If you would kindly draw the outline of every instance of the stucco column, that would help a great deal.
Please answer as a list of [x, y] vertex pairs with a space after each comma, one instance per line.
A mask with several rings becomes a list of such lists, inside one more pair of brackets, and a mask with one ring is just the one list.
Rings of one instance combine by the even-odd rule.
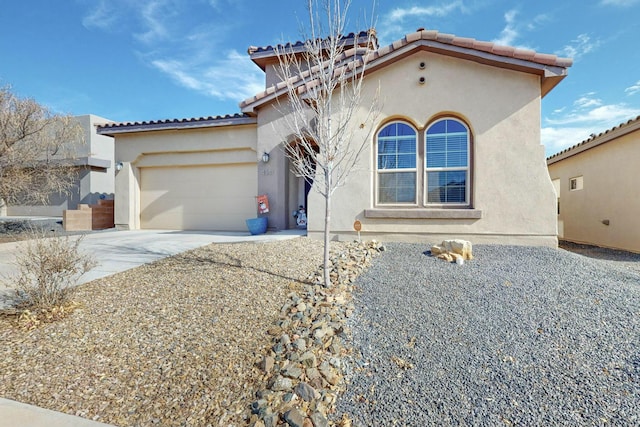
[[122, 162], [123, 166], [121, 170], [116, 172], [115, 179], [114, 214], [114, 221], [117, 229], [124, 230], [139, 229], [139, 223], [138, 201], [139, 194], [138, 181], [136, 178], [136, 168], [129, 162]]
[[288, 228], [287, 219], [288, 205], [287, 196], [288, 198], [287, 189], [289, 172], [287, 159], [282, 149], [276, 147], [269, 152], [269, 161], [265, 164], [261, 159], [263, 153], [257, 153], [260, 157], [258, 164], [258, 195], [265, 194], [269, 197], [270, 212], [266, 215], [269, 220], [269, 229], [283, 230]]

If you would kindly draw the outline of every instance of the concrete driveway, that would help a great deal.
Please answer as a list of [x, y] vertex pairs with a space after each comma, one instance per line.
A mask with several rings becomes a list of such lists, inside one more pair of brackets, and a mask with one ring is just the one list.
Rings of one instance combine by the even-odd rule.
[[[153, 230], [140, 230], [120, 231], [110, 230], [86, 234], [81, 244], [81, 250], [94, 256], [100, 264], [81, 278], [79, 283], [85, 283], [183, 252], [213, 243], [253, 242], [288, 239], [298, 237], [305, 232], [300, 230], [288, 230], [253, 236], [247, 233], [191, 231]], [[0, 277], [4, 278], [11, 275], [17, 271], [14, 262], [16, 252], [25, 242], [0, 243]], [[0, 282], [0, 309], [7, 307], [11, 291], [4, 284]]]

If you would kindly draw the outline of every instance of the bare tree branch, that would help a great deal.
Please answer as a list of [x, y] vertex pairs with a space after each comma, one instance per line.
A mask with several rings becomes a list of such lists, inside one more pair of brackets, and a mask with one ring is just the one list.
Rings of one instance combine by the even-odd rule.
[[367, 127], [366, 135], [354, 135], [360, 128], [353, 123], [355, 114], [361, 115], [364, 111], [364, 123], [371, 123], [378, 112], [378, 96], [367, 106], [363, 105], [361, 93], [369, 53], [376, 45], [375, 32], [371, 29], [364, 33], [354, 33], [353, 39], [344, 35], [347, 14], [351, 1], [323, 0], [320, 8], [317, 0], [308, 0], [309, 22], [309, 33], [305, 38], [303, 52], [295, 51], [290, 45], [278, 46], [274, 49], [279, 60], [278, 75], [286, 85], [287, 95], [286, 104], [278, 103], [288, 133], [284, 149], [291, 162], [293, 173], [313, 184], [313, 189], [321, 194], [325, 200], [324, 255], [324, 285], [329, 287], [329, 248], [331, 197], [338, 187], [343, 186], [369, 141], [371, 127]]
[[0, 91], [0, 200], [7, 204], [30, 204], [45, 203], [51, 195], [69, 192], [72, 187], [77, 174], [77, 169], [74, 164], [77, 157], [77, 147], [84, 142], [82, 128], [72, 117], [54, 114], [34, 100], [16, 97], [12, 92], [10, 87], [2, 87]]

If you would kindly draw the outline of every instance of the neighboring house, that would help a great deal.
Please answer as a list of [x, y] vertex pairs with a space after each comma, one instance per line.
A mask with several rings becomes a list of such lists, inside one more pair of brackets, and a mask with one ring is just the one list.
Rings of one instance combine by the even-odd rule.
[[[354, 124], [366, 136], [368, 126], [374, 129], [358, 164], [343, 187], [334, 194], [331, 228], [334, 239], [353, 239], [355, 219], [362, 223], [362, 233], [372, 239], [432, 242], [447, 238], [464, 238], [476, 243], [499, 243], [557, 246], [555, 193], [545, 165], [544, 149], [540, 141], [541, 99], [566, 76], [572, 60], [421, 29], [389, 45], [370, 51], [362, 98], [367, 102], [379, 87], [382, 110], [374, 123], [364, 123], [365, 105], [357, 112]], [[246, 230], [244, 220], [256, 216], [256, 195], [267, 194], [270, 202], [269, 223], [272, 229], [295, 228], [292, 212], [301, 204], [307, 208], [309, 236], [318, 237], [323, 232], [324, 208], [322, 197], [292, 173], [282, 147], [283, 141], [289, 141], [279, 100], [286, 102], [286, 89], [275, 72], [278, 60], [273, 47], [249, 48], [250, 58], [265, 72], [266, 90], [240, 104], [242, 115], [101, 125], [97, 133], [115, 137], [116, 161], [121, 169], [116, 175], [115, 226], [125, 229], [150, 228], [232, 230]], [[366, 33], [346, 35], [347, 46], [361, 45]], [[303, 48], [302, 42], [282, 47], [295, 52]]]
[[45, 216], [62, 217], [64, 210], [77, 208], [79, 204], [95, 204], [100, 198], [112, 199], [114, 192], [114, 172], [113, 168], [114, 152], [114, 139], [108, 136], [100, 135], [96, 132], [96, 123], [104, 124], [110, 120], [94, 115], [84, 115], [75, 117], [83, 129], [85, 143], [78, 146], [78, 150], [76, 154], [76, 163], [78, 171], [77, 181], [69, 194], [53, 194], [46, 205], [19, 205], [7, 206], [6, 214], [10, 216]]
[[626, 250], [640, 253], [640, 139], [640, 115], [634, 119], [608, 130], [548, 158], [547, 163], [550, 176], [555, 186], [558, 199], [558, 224], [559, 238], [568, 241]]

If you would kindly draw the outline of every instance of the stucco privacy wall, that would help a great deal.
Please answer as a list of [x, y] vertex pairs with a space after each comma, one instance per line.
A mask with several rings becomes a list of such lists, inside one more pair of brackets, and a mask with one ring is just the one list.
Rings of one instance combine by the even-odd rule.
[[[640, 120], [635, 125], [637, 130], [560, 160], [552, 158], [549, 161], [549, 171], [551, 178], [560, 180], [560, 213], [557, 218], [563, 225], [564, 232], [562, 239], [576, 242], [640, 252], [640, 200], [638, 186], [640, 179]], [[582, 189], [570, 190], [570, 178], [582, 177], [583, 184]], [[609, 224], [605, 225], [603, 220], [608, 220]]]
[[[364, 83], [363, 106], [354, 122], [356, 136], [366, 137], [368, 127], [373, 127], [360, 162], [350, 175], [347, 185], [338, 189], [334, 195], [331, 227], [334, 238], [349, 239], [354, 237], [353, 224], [356, 219], [361, 220], [363, 233], [385, 240], [421, 241], [456, 237], [465, 238], [477, 243], [492, 242], [557, 246], [555, 203], [555, 193], [546, 168], [543, 146], [540, 142], [540, 78], [535, 75], [499, 68], [425, 51], [419, 51], [368, 75]], [[462, 119], [469, 125], [473, 137], [472, 154], [472, 210], [431, 209], [422, 207], [386, 208], [375, 206], [375, 133], [386, 123], [395, 119], [407, 120], [421, 132], [433, 119], [443, 115], [449, 115]], [[286, 134], [280, 112], [272, 106], [265, 106], [258, 113], [258, 152], [273, 152], [277, 142]], [[309, 235], [316, 236], [323, 232], [324, 200], [313, 189], [309, 196]], [[366, 106], [379, 86], [382, 112], [374, 123], [364, 123], [365, 129], [358, 129], [364, 121]], [[260, 182], [264, 189], [269, 182], [276, 188], [277, 176]], [[418, 84], [421, 76], [427, 78], [424, 85]], [[420, 61], [427, 63], [424, 70], [419, 68]]]
[[114, 153], [114, 141], [112, 137], [98, 134], [96, 130], [96, 124], [103, 124], [110, 120], [94, 115], [82, 115], [74, 118], [83, 129], [84, 143], [75, 145], [75, 155], [78, 175], [75, 184], [68, 194], [53, 194], [46, 205], [33, 205], [11, 206], [7, 207], [7, 214], [16, 216], [27, 215], [52, 216], [61, 217], [65, 209], [76, 209], [79, 204], [96, 204], [101, 196], [109, 199], [113, 198], [114, 190], [114, 173], [113, 169]]
[[[197, 222], [187, 222], [183, 229], [192, 229], [190, 223], [201, 229], [224, 230], [245, 230], [244, 220], [256, 216], [255, 192], [257, 184], [256, 128], [254, 124], [244, 125], [123, 133], [117, 135], [115, 153], [116, 163], [121, 162], [123, 166], [116, 176], [115, 219], [116, 227], [122, 229], [141, 229], [141, 218], [150, 220], [144, 209], [150, 209], [155, 204], [163, 205], [162, 197], [174, 197], [170, 192], [180, 191], [179, 199], [195, 201], [199, 200], [212, 214], [207, 223]], [[166, 216], [153, 218], [153, 228], [174, 228], [184, 222], [169, 211]], [[227, 195], [234, 194], [228, 201], [219, 201], [220, 209], [228, 209], [224, 218], [216, 217], [216, 199], [221, 195]], [[145, 201], [140, 202], [145, 190], [143, 179], [145, 175], [156, 178], [156, 185], [148, 191]], [[193, 171], [203, 172], [191, 182], [178, 183], [166, 178], [194, 176]]]

